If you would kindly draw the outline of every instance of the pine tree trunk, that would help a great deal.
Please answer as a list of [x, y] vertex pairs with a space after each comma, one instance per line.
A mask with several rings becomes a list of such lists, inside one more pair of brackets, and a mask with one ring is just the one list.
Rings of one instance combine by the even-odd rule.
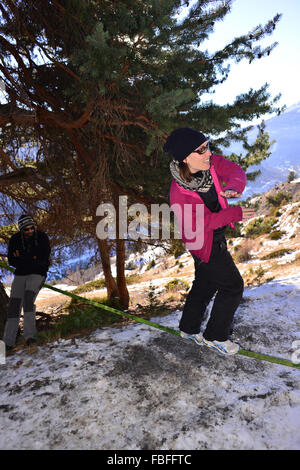
[[117, 286], [118, 288], [120, 305], [125, 309], [127, 309], [129, 305], [129, 294], [126, 283], [125, 270], [125, 243], [123, 239], [118, 239], [116, 245], [116, 256], [117, 278]]
[[106, 240], [97, 239], [99, 251], [100, 253], [102, 266], [106, 284], [107, 292], [107, 298], [110, 299], [114, 297], [118, 297], [118, 289], [115, 280], [112, 275], [111, 268], [109, 253], [109, 252]]
[[7, 310], [9, 298], [6, 293], [3, 285], [0, 281], [0, 339], [2, 339], [4, 331], [4, 329], [7, 317]]

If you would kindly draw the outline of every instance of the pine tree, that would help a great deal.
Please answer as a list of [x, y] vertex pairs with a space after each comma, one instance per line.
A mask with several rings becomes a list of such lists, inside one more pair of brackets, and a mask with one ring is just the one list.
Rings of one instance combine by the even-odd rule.
[[258, 130], [258, 134], [253, 144], [249, 144], [246, 137], [245, 131], [248, 132], [252, 127], [252, 126], [242, 131], [240, 135], [243, 144], [242, 146], [245, 151], [244, 154], [240, 153], [240, 154], [231, 153], [228, 157], [231, 161], [238, 163], [246, 172], [248, 182], [249, 181], [254, 181], [259, 174], [261, 174], [261, 170], [251, 171], [253, 172], [247, 172], [248, 168], [255, 165], [259, 165], [262, 161], [268, 158], [272, 153], [270, 149], [275, 142], [275, 140], [270, 141], [269, 134], [265, 130], [266, 126], [264, 120], [257, 126]]
[[[233, 104], [224, 106], [202, 101], [202, 96], [227, 78], [229, 72], [228, 59], [253, 61], [269, 54], [277, 44], [261, 47], [259, 41], [272, 33], [280, 18], [279, 13], [266, 24], [235, 38], [221, 50], [211, 54], [200, 47], [213, 31], [215, 23], [230, 13], [232, 0], [200, 0], [187, 10], [184, 19], [178, 19], [178, 13], [190, 2], [178, 0], [89, 0], [54, 0], [50, 3], [39, 0], [3, 0], [1, 5], [0, 42], [1, 49], [0, 78], [4, 81], [6, 101], [0, 105], [1, 151], [0, 182], [3, 194], [23, 207], [34, 207], [47, 227], [51, 225], [53, 232], [65, 237], [95, 238], [96, 208], [101, 203], [126, 194], [131, 202], [166, 202], [169, 182], [168, 161], [161, 148], [167, 134], [176, 127], [185, 126], [197, 128], [216, 139], [218, 146], [227, 140], [218, 136], [225, 131], [234, 139], [244, 138], [240, 123], [278, 110], [277, 104], [279, 97], [271, 98], [266, 85], [238, 96]], [[124, 243], [119, 241], [117, 248], [118, 283], [112, 278], [109, 256], [113, 243], [103, 240], [97, 240], [110, 295], [119, 295], [128, 305], [128, 293], [124, 284]]]

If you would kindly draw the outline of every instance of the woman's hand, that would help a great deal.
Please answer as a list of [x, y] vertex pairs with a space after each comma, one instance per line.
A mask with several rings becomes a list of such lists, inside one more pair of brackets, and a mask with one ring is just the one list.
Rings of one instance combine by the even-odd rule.
[[226, 190], [225, 192], [221, 191], [220, 194], [222, 197], [229, 198], [238, 198], [242, 196], [242, 193], [240, 193], [234, 190]]
[[[256, 217], [256, 212], [254, 209], [250, 208], [246, 208], [242, 207], [243, 217], [242, 221], [246, 221], [252, 218]], [[240, 193], [234, 190], [226, 190], [225, 192], [221, 191], [220, 194], [222, 197], [231, 198], [238, 198], [242, 196], [242, 193]]]
[[242, 207], [243, 218], [242, 221], [246, 221], [252, 218], [256, 217], [256, 211], [254, 209], [250, 208], [246, 208]]

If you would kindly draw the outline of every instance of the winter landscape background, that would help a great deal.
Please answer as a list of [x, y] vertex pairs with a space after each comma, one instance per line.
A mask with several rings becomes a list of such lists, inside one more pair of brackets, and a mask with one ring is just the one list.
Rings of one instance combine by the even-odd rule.
[[[249, 181], [242, 196], [239, 200], [244, 200], [256, 194], [263, 193], [280, 184], [286, 181], [291, 171], [295, 171], [296, 177], [300, 178], [300, 102], [288, 108], [288, 109], [279, 116], [273, 117], [265, 121], [266, 127], [266, 131], [269, 135], [271, 140], [277, 141], [272, 146], [270, 150], [272, 152], [270, 157], [262, 162], [259, 166], [252, 166], [251, 171], [261, 170], [261, 174], [257, 177], [255, 181]], [[76, 265], [81, 268], [85, 268], [91, 256], [91, 251], [76, 258], [72, 257], [68, 259], [65, 268], [69, 270], [76, 270]], [[233, 145], [225, 151], [228, 155], [232, 152], [243, 153], [242, 147], [238, 145]], [[255, 126], [249, 136], [249, 140], [255, 140], [257, 131]], [[57, 276], [51, 276], [51, 268], [49, 279], [56, 278]]]

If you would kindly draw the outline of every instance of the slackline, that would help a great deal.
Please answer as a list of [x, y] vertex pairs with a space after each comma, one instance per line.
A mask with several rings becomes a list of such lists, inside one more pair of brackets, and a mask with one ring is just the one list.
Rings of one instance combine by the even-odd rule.
[[[77, 300], [83, 301], [100, 309], [108, 311], [123, 317], [131, 319], [137, 322], [145, 324], [180, 337], [180, 331], [162, 325], [155, 322], [150, 321], [140, 317], [123, 311], [118, 310], [114, 308], [89, 299], [83, 297], [75, 294], [71, 292], [65, 291], [50, 285], [44, 282], [43, 287], [53, 290]], [[266, 354], [254, 352], [250, 350], [246, 350], [241, 348], [238, 352], [239, 356], [240, 355], [265, 361], [299, 369], [300, 369], [300, 364], [294, 363], [290, 360], [273, 356]], [[0, 261], [0, 265], [1, 267], [14, 273], [14, 269], [4, 263]]]

